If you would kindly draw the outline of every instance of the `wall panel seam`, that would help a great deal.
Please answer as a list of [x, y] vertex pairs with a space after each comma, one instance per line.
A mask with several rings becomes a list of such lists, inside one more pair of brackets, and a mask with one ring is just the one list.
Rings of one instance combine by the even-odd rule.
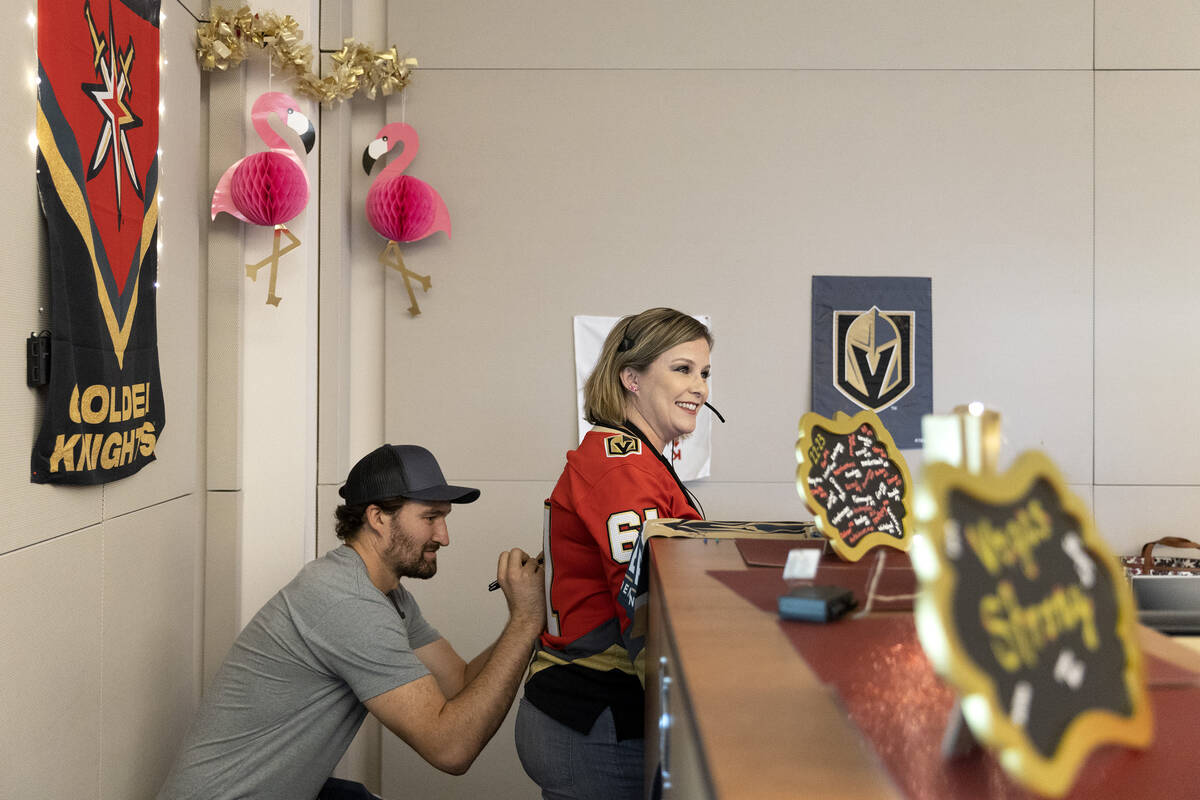
[[43, 545], [74, 535], [90, 530], [101, 528], [103, 522], [94, 523], [69, 531], [64, 532], [0, 552], [0, 557], [11, 555], [32, 548]]
[[134, 509], [129, 510], [115, 515], [111, 517], [103, 517], [104, 522], [123, 518], [164, 504], [173, 502], [180, 499], [191, 496], [194, 492], [186, 492]]

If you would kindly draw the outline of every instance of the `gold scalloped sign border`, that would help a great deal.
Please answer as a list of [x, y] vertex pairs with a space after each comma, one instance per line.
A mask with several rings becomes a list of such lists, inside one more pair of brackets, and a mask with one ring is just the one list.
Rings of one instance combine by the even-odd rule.
[[[1005, 474], [974, 474], [942, 462], [927, 465], [914, 494], [915, 529], [910, 556], [920, 584], [914, 612], [919, 640], [934, 669], [957, 691], [964, 719], [976, 739], [995, 753], [1003, 769], [1021, 784], [1048, 797], [1061, 797], [1070, 789], [1078, 772], [1092, 750], [1106, 743], [1145, 747], [1152, 740], [1153, 722], [1145, 685], [1144, 660], [1137, 642], [1135, 604], [1119, 565], [1096, 532], [1092, 518], [1083, 501], [1071, 492], [1052, 461], [1041, 452], [1026, 452]], [[1066, 726], [1051, 758], [1044, 757], [999, 700], [995, 679], [970, 656], [954, 623], [953, 607], [959, 572], [947, 556], [946, 533], [948, 522], [947, 501], [953, 489], [988, 504], [1014, 503], [1028, 496], [1038, 480], [1046, 480], [1059, 501], [1061, 511], [1077, 520], [1081, 539], [1111, 583], [1115, 597], [1115, 629], [1105, 630], [1125, 652], [1124, 687], [1132, 712], [1125, 718], [1108, 709], [1088, 708], [1074, 717]]]
[[[844, 560], [857, 561], [876, 546], [887, 546], [906, 551], [910, 545], [912, 479], [906, 462], [894, 440], [876, 413], [864, 409], [852, 417], [840, 411], [832, 421], [814, 412], [805, 413], [799, 421], [799, 437], [796, 444], [797, 471], [796, 484], [798, 492], [814, 515], [818, 530], [829, 540], [834, 551]], [[899, 505], [905, 512], [899, 521], [901, 525], [900, 538], [879, 530], [869, 532], [852, 546], [844, 540], [840, 528], [831, 518], [827, 509], [816, 498], [808, 482], [808, 476], [813, 464], [813, 428], [820, 427], [838, 435], [850, 435], [865, 424], [875, 432], [877, 440], [886, 446], [889, 460], [895, 464], [902, 478], [903, 483]]]

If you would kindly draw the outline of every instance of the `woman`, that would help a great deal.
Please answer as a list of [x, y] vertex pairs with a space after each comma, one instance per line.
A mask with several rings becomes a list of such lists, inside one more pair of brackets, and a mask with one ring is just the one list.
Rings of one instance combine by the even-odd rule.
[[702, 511], [661, 453], [668, 443], [695, 430], [697, 416], [708, 398], [709, 356], [713, 340], [705, 325], [673, 309], [657, 308], [620, 320], [606, 339], [599, 360], [584, 387], [585, 417], [594, 425], [577, 449], [568, 453], [566, 466], [548, 501], [544, 548], [548, 593], [547, 630], [540, 638], [516, 721], [517, 749], [525, 770], [540, 786], [545, 800], [616, 800], [643, 797], [644, 677], [642, 639], [633, 637], [630, 616], [617, 597], [644, 520], [658, 518], [701, 519]]

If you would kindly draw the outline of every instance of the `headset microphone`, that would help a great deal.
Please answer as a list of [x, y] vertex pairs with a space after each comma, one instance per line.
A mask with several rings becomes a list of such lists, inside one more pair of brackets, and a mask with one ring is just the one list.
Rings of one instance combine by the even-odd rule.
[[709, 403], [705, 401], [704, 405], [710, 409], [717, 417], [721, 423], [725, 423], [727, 421], [725, 419], [717, 409]]

